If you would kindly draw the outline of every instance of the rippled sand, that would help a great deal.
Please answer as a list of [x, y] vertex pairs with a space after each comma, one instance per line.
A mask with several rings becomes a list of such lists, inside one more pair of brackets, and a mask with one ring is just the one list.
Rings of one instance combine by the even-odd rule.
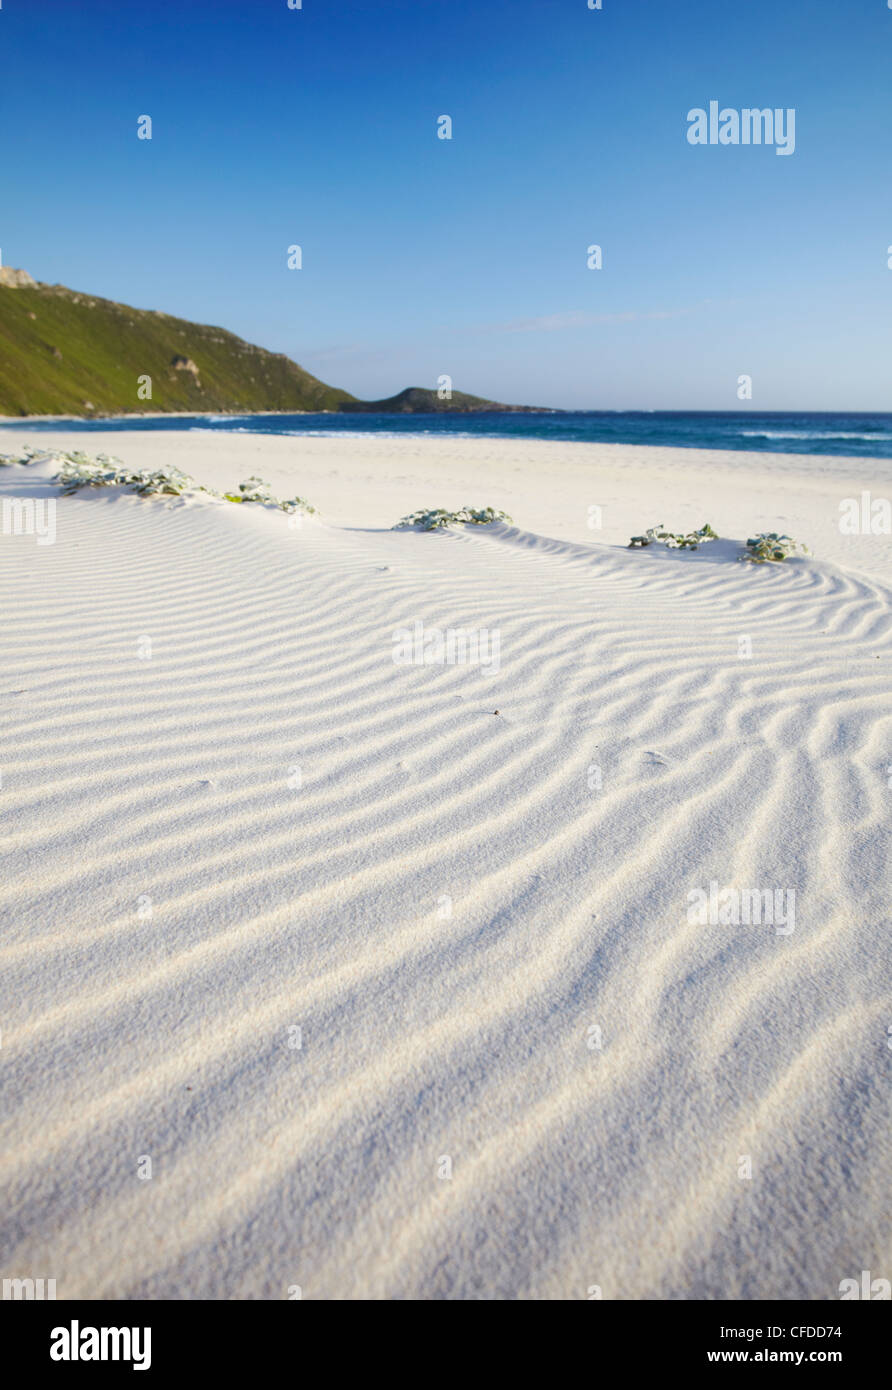
[[[3, 808], [0, 1275], [56, 1278], [59, 1298], [289, 1298], [508, 1298], [837, 1298], [841, 1279], [892, 1270], [889, 830], [892, 813], [892, 539], [839, 534], [838, 502], [866, 488], [890, 496], [890, 463], [464, 439], [293, 439], [177, 433], [39, 437], [36, 442], [111, 451], [137, 466], [173, 463], [218, 488], [258, 472], [283, 496], [298, 491], [323, 509], [323, 520], [292, 527], [281, 513], [211, 502], [173, 503], [98, 493], [58, 501], [56, 545], [0, 536]], [[393, 631], [414, 624], [499, 631], [500, 667], [394, 665]], [[795, 929], [689, 921], [689, 893], [711, 884], [795, 893]], [[385, 529], [411, 509], [467, 502], [507, 509], [515, 524], [426, 535]], [[689, 555], [630, 552], [621, 543], [655, 521], [688, 528], [707, 520], [732, 539]], [[739, 541], [759, 528], [786, 530], [811, 545], [815, 555], [777, 567], [736, 564]], [[0, 496], [53, 493], [40, 467], [0, 469]]]

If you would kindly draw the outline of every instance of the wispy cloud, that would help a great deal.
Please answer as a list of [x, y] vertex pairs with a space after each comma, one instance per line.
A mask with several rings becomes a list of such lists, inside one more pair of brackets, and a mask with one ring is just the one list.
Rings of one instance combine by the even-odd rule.
[[713, 301], [705, 300], [697, 305], [668, 310], [639, 311], [635, 310], [610, 313], [593, 313], [582, 311], [572, 311], [504, 322], [479, 325], [476, 331], [483, 332], [521, 333], [534, 332], [557, 332], [578, 327], [673, 319], [688, 315]]
[[376, 354], [376, 350], [372, 344], [356, 343], [352, 344], [336, 345], [319, 348], [311, 347], [295, 349], [295, 359], [302, 362], [306, 359], [313, 359], [317, 362], [332, 361], [365, 356], [372, 356]]

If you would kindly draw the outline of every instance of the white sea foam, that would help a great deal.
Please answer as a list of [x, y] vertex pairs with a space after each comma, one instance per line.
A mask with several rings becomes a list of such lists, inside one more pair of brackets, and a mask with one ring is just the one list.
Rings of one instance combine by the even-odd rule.
[[746, 438], [833, 440], [854, 439], [878, 442], [892, 440], [892, 433], [830, 430], [753, 430], [740, 430], [741, 436]]

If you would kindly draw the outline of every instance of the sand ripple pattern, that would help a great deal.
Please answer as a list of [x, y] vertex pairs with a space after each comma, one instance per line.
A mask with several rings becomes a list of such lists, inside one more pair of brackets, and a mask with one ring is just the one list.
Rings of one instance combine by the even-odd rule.
[[[892, 604], [883, 584], [817, 562], [762, 570], [551, 541], [509, 526], [431, 536], [289, 525], [281, 515], [83, 497], [64, 502], [56, 546], [3, 539], [3, 874], [0, 880], [3, 1134], [0, 1274], [56, 1277], [60, 1298], [288, 1298], [444, 1299], [607, 1298], [836, 1298], [839, 1281], [866, 1268], [890, 1278], [892, 1080], [889, 924]], [[394, 665], [392, 633], [414, 623], [499, 629], [501, 668]], [[795, 930], [688, 922], [688, 891], [711, 883], [796, 891]]]

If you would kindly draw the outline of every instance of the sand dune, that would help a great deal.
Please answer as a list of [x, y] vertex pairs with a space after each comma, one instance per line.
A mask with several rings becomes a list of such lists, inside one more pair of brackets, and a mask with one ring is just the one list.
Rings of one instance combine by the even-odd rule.
[[[887, 536], [841, 537], [836, 500], [889, 479], [889, 464], [466, 440], [297, 439], [133, 433], [57, 441], [108, 449], [136, 465], [171, 461], [218, 487], [258, 471], [286, 496], [296, 489], [324, 509], [321, 523], [211, 501], [175, 504], [96, 492], [58, 501], [56, 544], [2, 536], [5, 867], [0, 883], [3, 1115], [0, 1275], [56, 1277], [59, 1298], [289, 1298], [507, 1298], [788, 1298], [837, 1299], [841, 1279], [892, 1267], [889, 885], [892, 544]], [[649, 523], [701, 524], [706, 518], [736, 541], [764, 524], [808, 540], [816, 555], [774, 567], [735, 563], [736, 542], [688, 555], [629, 552], [617, 544]], [[414, 625], [498, 631], [499, 665], [395, 665], [393, 632]], [[692, 922], [689, 893], [715, 883], [795, 900], [795, 925]], [[463, 502], [503, 506], [515, 523], [429, 534], [383, 530], [415, 507]], [[0, 496], [52, 490], [41, 466], [0, 469]], [[605, 506], [602, 530], [587, 529], [589, 504]]]

